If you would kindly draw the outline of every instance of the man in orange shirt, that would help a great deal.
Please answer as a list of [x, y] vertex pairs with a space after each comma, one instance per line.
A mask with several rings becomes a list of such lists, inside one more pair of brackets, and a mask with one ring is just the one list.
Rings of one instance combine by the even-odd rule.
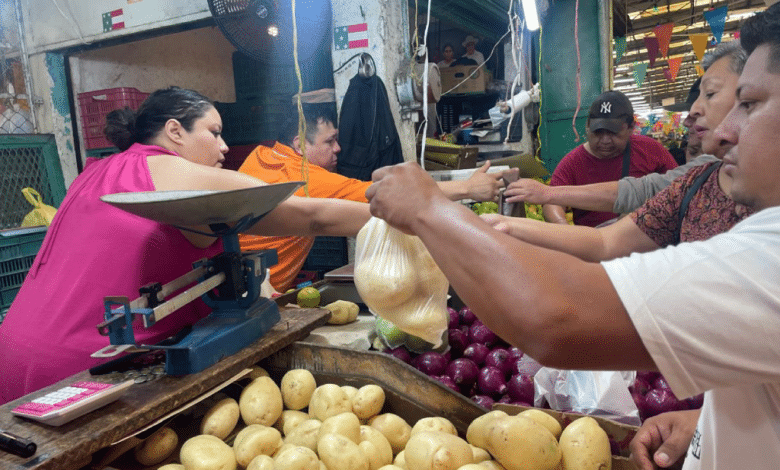
[[[365, 191], [373, 183], [350, 178], [334, 173], [339, 151], [337, 121], [331, 105], [304, 105], [304, 114], [306, 121], [305, 153], [308, 161], [308, 191], [310, 197], [323, 198], [334, 198], [366, 202]], [[302, 173], [303, 161], [301, 144], [298, 134], [297, 116], [287, 121], [278, 142], [273, 147], [259, 146], [253, 150], [238, 170], [272, 184], [290, 181], [301, 181], [306, 178]], [[271, 267], [271, 284], [280, 293], [290, 288], [314, 243], [314, 237], [270, 237], [240, 234], [239, 239], [242, 250], [276, 249], [279, 263]], [[504, 186], [503, 173], [487, 173], [489, 162], [466, 180], [443, 182], [438, 184], [450, 199], [496, 200], [500, 189]], [[295, 194], [299, 196], [306, 196], [302, 187]]]

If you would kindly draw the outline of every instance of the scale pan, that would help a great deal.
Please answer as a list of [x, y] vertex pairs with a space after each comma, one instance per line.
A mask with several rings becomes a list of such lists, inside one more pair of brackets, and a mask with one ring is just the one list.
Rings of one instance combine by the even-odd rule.
[[162, 223], [177, 226], [197, 226], [210, 224], [235, 222], [247, 215], [257, 217], [266, 214], [292, 195], [304, 183], [296, 181], [228, 191], [210, 190], [190, 190], [117, 193], [101, 196], [101, 200], [127, 212]]

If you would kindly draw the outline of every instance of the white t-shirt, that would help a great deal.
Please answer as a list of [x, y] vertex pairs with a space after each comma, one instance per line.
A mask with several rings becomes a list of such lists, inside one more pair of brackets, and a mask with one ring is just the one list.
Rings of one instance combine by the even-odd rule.
[[639, 333], [646, 348], [677, 396], [683, 398], [706, 392], [698, 427], [687, 456], [684, 469], [780, 469], [780, 207], [773, 207], [759, 212], [739, 223], [728, 232], [700, 242], [687, 243], [646, 254], [641, 254], [602, 263]]
[[462, 57], [468, 58], [476, 61], [478, 65], [482, 65], [485, 61], [484, 57], [482, 53], [478, 51], [476, 51], [472, 54], [464, 54]]

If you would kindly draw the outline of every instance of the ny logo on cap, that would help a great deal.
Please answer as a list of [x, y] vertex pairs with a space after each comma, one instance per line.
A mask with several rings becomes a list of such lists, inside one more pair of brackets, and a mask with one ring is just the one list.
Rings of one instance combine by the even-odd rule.
[[611, 113], [611, 102], [607, 102], [602, 102], [600, 110], [600, 113], [607, 114]]

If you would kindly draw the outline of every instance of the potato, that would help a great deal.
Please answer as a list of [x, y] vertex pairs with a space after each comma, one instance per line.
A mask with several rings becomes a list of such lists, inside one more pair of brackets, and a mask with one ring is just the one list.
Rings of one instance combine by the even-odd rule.
[[253, 380], [260, 377], [269, 377], [269, 373], [263, 368], [259, 366], [253, 366], [252, 368], [251, 366], [251, 371], [247, 374], [246, 378]]
[[171, 455], [175, 450], [178, 443], [178, 437], [175, 431], [166, 426], [159, 429], [146, 439], [134, 450], [134, 454], [137, 461], [145, 466], [150, 466], [161, 462]]
[[246, 470], [275, 470], [274, 460], [269, 456], [261, 454], [255, 457], [249, 464], [246, 468]]
[[308, 413], [294, 410], [284, 410], [274, 426], [277, 429], [285, 436], [298, 425], [304, 421], [310, 419]]
[[361, 431], [360, 428], [361, 426], [358, 418], [353, 412], [345, 412], [325, 419], [322, 423], [319, 432], [319, 438], [326, 434], [330, 434], [330, 433], [343, 435], [357, 444], [360, 442]]
[[291, 443], [285, 443], [271, 456], [274, 460], [283, 453], [288, 450], [299, 446], [295, 444]]
[[420, 419], [412, 428], [411, 433], [412, 436], [418, 432], [433, 431], [443, 432], [457, 436], [457, 431], [454, 425], [448, 420], [442, 417], [428, 417]]
[[484, 461], [479, 463], [480, 466], [485, 470], [506, 470], [506, 468], [496, 461], [494, 460], [487, 460], [489, 461]]
[[561, 451], [555, 438], [549, 430], [528, 418], [519, 416], [507, 416], [497, 418], [488, 424], [485, 430], [485, 449], [502, 465], [508, 470], [552, 470], [557, 468], [561, 461]]
[[386, 437], [378, 430], [363, 424], [360, 428], [360, 441], [358, 445], [369, 460], [370, 470], [377, 470], [381, 467], [393, 463], [393, 454], [392, 449]]
[[405, 451], [401, 450], [395, 457], [393, 461], [393, 465], [403, 468], [405, 470], [407, 470], [407, 468], [405, 460]]
[[477, 463], [493, 459], [492, 457], [485, 449], [471, 445], [474, 463]]
[[485, 448], [485, 431], [487, 426], [497, 418], [508, 416], [506, 412], [499, 410], [493, 410], [473, 420], [467, 428], [466, 439], [469, 443], [476, 447]]
[[359, 446], [345, 436], [334, 434], [325, 434], [319, 440], [317, 446], [317, 452], [325, 466], [330, 470], [369, 470], [369, 461], [367, 456], [360, 450]]
[[308, 448], [300, 446], [295, 446], [280, 454], [275, 460], [274, 470], [319, 470], [320, 466], [320, 461], [316, 453], [312, 450]]
[[313, 393], [317, 386], [316, 381], [312, 373], [307, 370], [301, 369], [294, 369], [285, 373], [281, 381], [281, 391], [284, 405], [287, 409], [294, 410], [300, 410], [307, 407]]
[[313, 393], [309, 405], [308, 410], [310, 416], [323, 421], [329, 417], [345, 412], [352, 412], [352, 404], [346, 393], [342, 390], [340, 386], [333, 384], [325, 384], [316, 388]]
[[551, 415], [539, 409], [528, 409], [518, 414], [518, 416], [523, 416], [529, 418], [548, 429], [555, 437], [555, 438], [559, 440], [562, 430], [560, 423]]
[[380, 431], [387, 439], [391, 446], [394, 455], [396, 455], [404, 449], [411, 434], [411, 427], [404, 419], [397, 415], [392, 413], [385, 413], [372, 418], [369, 422], [370, 426]]
[[283, 403], [280, 389], [270, 377], [257, 377], [240, 393], [239, 404], [240, 413], [243, 420], [247, 425], [256, 424], [260, 424], [266, 426], [272, 426], [279, 418], [283, 410]]
[[386, 465], [378, 469], [381, 470], [405, 470], [402, 468], [392, 464], [388, 465]]
[[369, 384], [360, 388], [352, 400], [352, 411], [358, 418], [363, 420], [368, 419], [379, 414], [384, 405], [385, 399], [385, 391], [380, 387], [373, 384]]
[[346, 393], [351, 402], [353, 401], [356, 394], [357, 394], [358, 390], [356, 387], [350, 386], [341, 386], [342, 390]]
[[240, 412], [238, 402], [232, 398], [224, 398], [211, 407], [205, 414], [201, 422], [200, 429], [200, 434], [206, 434], [213, 435], [223, 440], [231, 433], [237, 424], [240, 417]]
[[469, 444], [459, 436], [439, 431], [420, 431], [412, 434], [405, 449], [405, 458], [407, 467], [416, 470], [456, 470], [465, 465], [473, 463], [473, 453]]
[[291, 432], [286, 435], [285, 439], [285, 443], [289, 443], [306, 447], [316, 451], [319, 434], [319, 430], [321, 426], [321, 421], [314, 419], [309, 419], [296, 426]]
[[457, 470], [484, 470], [483, 466], [477, 463], [473, 463], [471, 464], [467, 464], [463, 466], [458, 468]]
[[170, 463], [172, 464], [167, 464], [160, 467], [156, 470], [186, 470], [186, 469], [183, 465], [174, 463]]
[[180, 452], [180, 461], [187, 470], [236, 470], [237, 464], [233, 449], [217, 437], [209, 435], [198, 435], [187, 440], [182, 446]]
[[384, 309], [399, 306], [411, 298], [417, 290], [418, 278], [414, 270], [406, 269], [409, 263], [403, 263], [403, 267], [397, 263], [392, 263], [393, 260], [380, 260], [376, 257], [369, 257], [356, 264], [354, 270], [354, 283], [361, 298], [373, 309]]
[[342, 300], [337, 300], [323, 307], [331, 312], [331, 316], [327, 323], [338, 325], [349, 323], [355, 321], [359, 312], [359, 306], [353, 302]]
[[241, 430], [237, 435], [234, 441], [233, 448], [237, 462], [240, 466], [245, 467], [258, 455], [273, 455], [283, 444], [281, 435], [279, 431], [272, 427], [256, 424], [252, 424]]
[[582, 470], [589, 469], [610, 470], [612, 459], [608, 435], [599, 425], [597, 421], [591, 417], [585, 416], [570, 423], [562, 432], [559, 443], [561, 451], [564, 470]]

